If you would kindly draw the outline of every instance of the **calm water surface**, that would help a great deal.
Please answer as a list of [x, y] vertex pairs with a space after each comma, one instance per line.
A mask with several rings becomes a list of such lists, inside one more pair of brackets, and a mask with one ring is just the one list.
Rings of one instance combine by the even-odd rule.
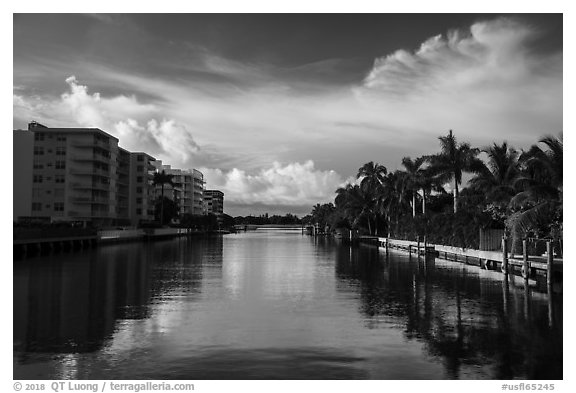
[[14, 379], [486, 379], [562, 379], [562, 296], [551, 298], [533, 286], [524, 287], [522, 279], [504, 280], [501, 274], [438, 259], [419, 260], [402, 253], [386, 253], [370, 246], [350, 247], [329, 239], [314, 239], [296, 232], [258, 231], [205, 239], [179, 239], [150, 243], [134, 243], [105, 246], [89, 251], [14, 261]]

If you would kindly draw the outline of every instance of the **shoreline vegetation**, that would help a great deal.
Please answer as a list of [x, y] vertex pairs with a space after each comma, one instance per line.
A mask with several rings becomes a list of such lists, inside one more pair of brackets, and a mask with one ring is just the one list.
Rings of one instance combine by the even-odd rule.
[[[562, 203], [563, 183], [563, 135], [543, 137], [527, 151], [519, 151], [505, 142], [480, 148], [471, 147], [469, 143], [459, 143], [451, 129], [447, 136], [439, 136], [440, 152], [415, 158], [403, 157], [402, 169], [390, 172], [382, 165], [370, 161], [359, 168], [356, 183], [337, 189], [334, 203], [316, 204], [309, 215], [303, 218], [304, 223], [313, 224], [332, 232], [355, 230], [360, 234], [412, 240], [426, 236], [429, 242], [450, 246], [479, 249], [479, 230], [504, 229], [505, 237], [511, 238], [511, 253], [516, 254], [522, 253], [522, 239], [529, 239], [535, 248], [545, 240], [553, 240], [556, 253], [562, 255], [563, 239], [563, 207]], [[472, 175], [466, 187], [462, 186], [465, 172]], [[483, 153], [486, 157], [485, 161], [479, 158]]]

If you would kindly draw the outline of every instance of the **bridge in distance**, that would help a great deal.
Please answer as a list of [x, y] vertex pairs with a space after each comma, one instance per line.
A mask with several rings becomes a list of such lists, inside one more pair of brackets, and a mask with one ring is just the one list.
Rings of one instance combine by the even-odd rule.
[[289, 229], [296, 230], [301, 230], [303, 225], [297, 224], [282, 225], [270, 224], [266, 224], [260, 225], [250, 224], [248, 225], [235, 225], [235, 229], [240, 231], [247, 230], [257, 230], [261, 229], [272, 230], [285, 230]]

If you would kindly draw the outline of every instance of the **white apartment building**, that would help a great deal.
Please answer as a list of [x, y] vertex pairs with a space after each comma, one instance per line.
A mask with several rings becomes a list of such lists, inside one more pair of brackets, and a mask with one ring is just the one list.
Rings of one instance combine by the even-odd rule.
[[15, 131], [15, 135], [20, 132], [33, 134], [32, 146], [31, 201], [30, 217], [45, 217], [51, 220], [88, 221], [100, 226], [111, 225], [119, 219], [128, 217], [119, 215], [117, 193], [118, 139], [97, 128], [49, 128], [33, 121], [27, 131]]
[[88, 222], [101, 227], [116, 225], [134, 225], [143, 220], [153, 219], [153, 193], [152, 178], [155, 168], [151, 164], [155, 159], [144, 153], [131, 153], [118, 146], [118, 139], [111, 135], [97, 128], [50, 128], [32, 121], [26, 130], [14, 130], [14, 221], [21, 217], [28, 217], [53, 221], [79, 221]]
[[154, 173], [157, 167], [154, 166], [155, 158], [143, 152], [130, 152], [130, 159], [129, 186], [130, 193], [129, 206], [129, 216], [131, 221], [134, 225], [142, 222], [155, 220], [154, 219], [155, 188], [153, 184]]
[[[204, 184], [203, 174], [199, 171], [195, 169], [185, 170], [173, 168], [169, 165], [163, 165], [161, 160], [157, 160], [153, 164], [158, 172], [164, 172], [172, 176], [173, 187], [168, 184], [164, 184], [164, 196], [179, 203], [180, 214], [192, 214], [197, 215], [204, 214], [203, 204]], [[161, 186], [157, 185], [155, 194], [157, 198], [161, 196]]]

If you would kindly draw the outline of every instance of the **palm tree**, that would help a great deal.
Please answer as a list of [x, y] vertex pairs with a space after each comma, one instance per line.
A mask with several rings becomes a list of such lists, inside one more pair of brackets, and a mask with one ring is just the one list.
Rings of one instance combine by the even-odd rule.
[[458, 143], [451, 129], [446, 137], [439, 137], [441, 148], [441, 153], [427, 157], [430, 164], [430, 173], [440, 182], [445, 183], [454, 180], [454, 213], [457, 213], [458, 205], [459, 185], [461, 184], [463, 172], [476, 172], [484, 165], [481, 160], [476, 157], [479, 153], [479, 149], [470, 147], [468, 143]]
[[562, 136], [556, 137], [547, 136], [538, 141], [546, 146], [546, 151], [537, 145], [532, 146], [530, 150], [521, 154], [520, 161], [522, 173], [516, 180], [515, 184], [521, 191], [510, 200], [510, 208], [519, 210], [511, 227], [513, 235], [517, 236], [533, 227], [539, 222], [551, 222], [555, 216], [561, 216], [562, 212], [563, 180], [563, 145]]
[[337, 208], [342, 210], [353, 226], [358, 226], [363, 219], [366, 219], [369, 233], [372, 234], [372, 225], [371, 218], [374, 217], [374, 223], [377, 224], [377, 216], [375, 192], [370, 192], [358, 185], [347, 184], [347, 185], [336, 190], [337, 195], [335, 199], [335, 203]]
[[423, 193], [423, 211], [425, 211], [425, 200], [424, 202], [425, 195], [424, 184], [425, 170], [423, 166], [426, 162], [426, 157], [419, 157], [413, 160], [409, 157], [404, 157], [402, 160], [402, 164], [406, 170], [406, 185], [412, 195], [412, 216], [415, 217], [416, 215], [416, 197], [418, 190], [422, 189]]
[[501, 145], [493, 144], [492, 146], [484, 148], [482, 151], [486, 153], [488, 157], [487, 164], [481, 167], [477, 173], [470, 181], [471, 188], [483, 191], [488, 201], [503, 203], [508, 203], [515, 192], [515, 182], [519, 175], [519, 153], [513, 148], [508, 146], [507, 142], [503, 142]]
[[162, 172], [155, 172], [153, 179], [153, 185], [158, 186], [156, 185], [161, 185], [161, 205], [160, 224], [163, 225], [164, 215], [164, 187], [166, 183], [174, 188], [174, 184], [172, 180], [173, 175], [169, 174], [166, 174], [165, 170], [162, 170]]
[[311, 214], [314, 224], [318, 224], [322, 227], [325, 227], [327, 225], [331, 215], [334, 213], [335, 209], [334, 205], [332, 203], [322, 204], [317, 203], [313, 208]]
[[409, 203], [406, 199], [408, 193], [406, 185], [408, 184], [406, 172], [397, 170], [397, 171], [389, 173], [384, 179], [384, 181], [377, 198], [377, 208], [386, 218], [386, 220], [388, 225], [389, 237], [392, 229], [392, 219], [395, 223], [395, 231], [398, 231], [399, 219], [403, 211], [405, 211]]
[[363, 177], [360, 185], [363, 189], [373, 193], [383, 182], [386, 175], [387, 171], [386, 167], [377, 163], [371, 161], [364, 164], [358, 171], [357, 175], [357, 179]]

